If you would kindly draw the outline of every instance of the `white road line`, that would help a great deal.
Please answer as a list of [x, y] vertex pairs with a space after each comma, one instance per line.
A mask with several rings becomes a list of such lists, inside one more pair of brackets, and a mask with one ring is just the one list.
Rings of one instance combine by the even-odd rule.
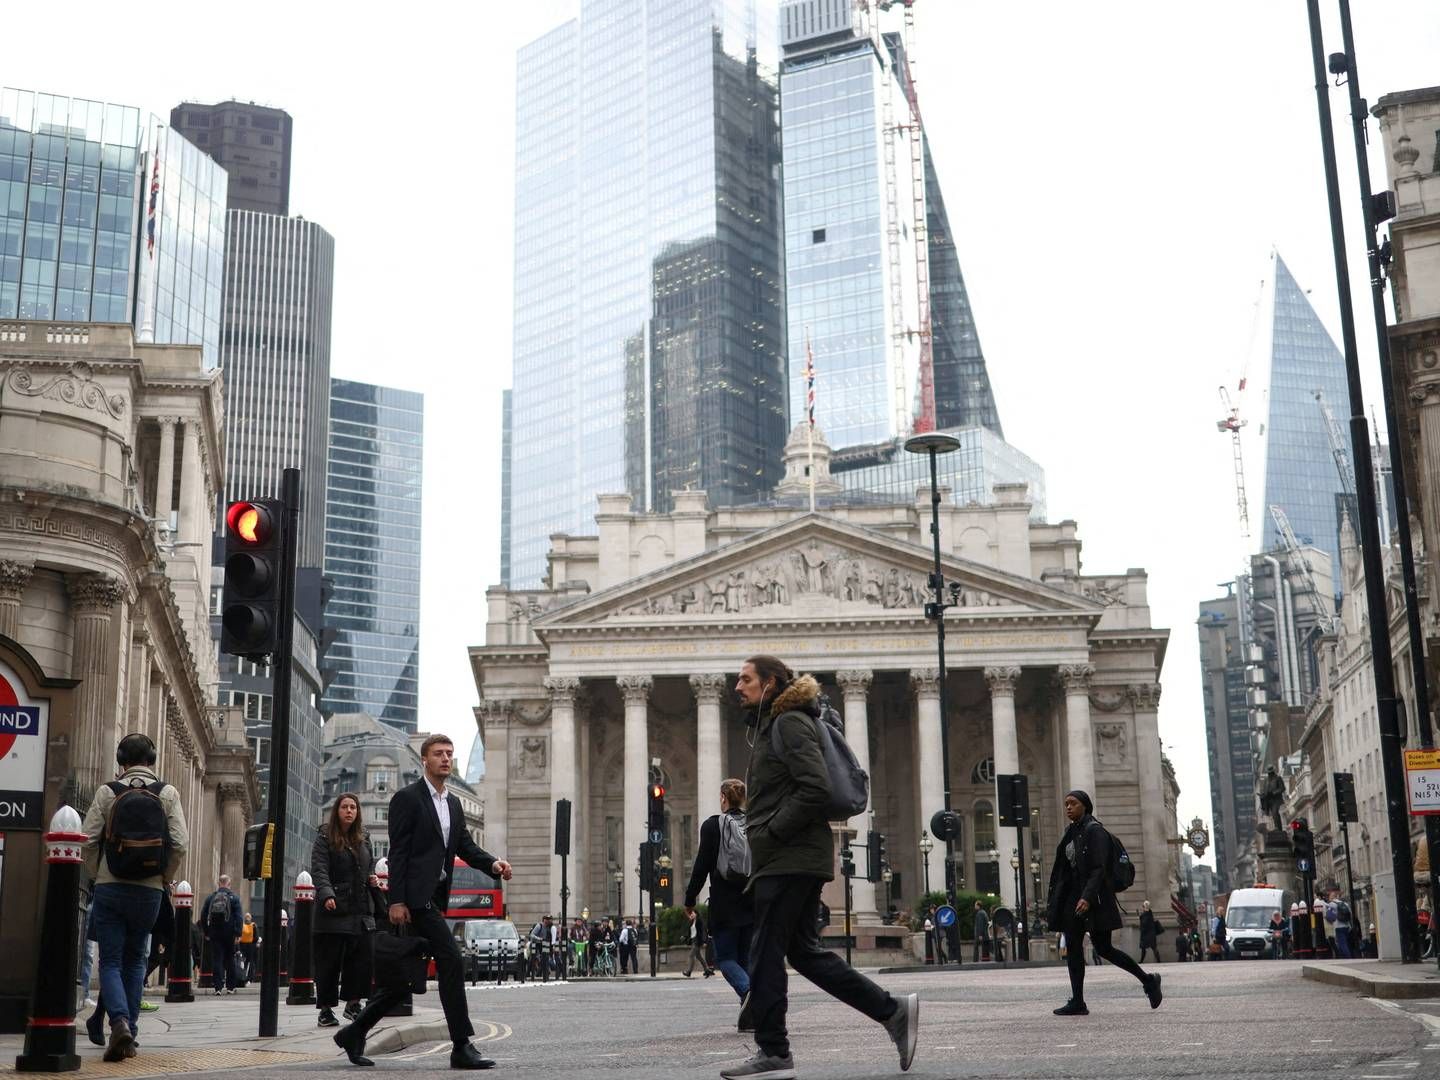
[[1185, 1042], [1180, 1044], [1182, 1046], [1202, 1046], [1205, 1044], [1202, 1042]]
[[1313, 1044], [1325, 1044], [1332, 1043], [1334, 1040], [1330, 1038], [1320, 1039], [1313, 1039], [1313, 1038], [1309, 1041]]
[[959, 1048], [956, 1046], [937, 1046], [932, 1048], [935, 1050], [954, 1050]]
[[1056, 1044], [1058, 1048], [1076, 1048], [1080, 1044]]

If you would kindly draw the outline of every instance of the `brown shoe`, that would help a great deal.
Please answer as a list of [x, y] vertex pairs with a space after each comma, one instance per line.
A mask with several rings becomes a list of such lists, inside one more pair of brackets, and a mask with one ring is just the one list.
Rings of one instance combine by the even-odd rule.
[[107, 1062], [114, 1062], [123, 1060], [131, 1054], [127, 1052], [132, 1050], [134, 1039], [129, 1027], [128, 1021], [123, 1019], [116, 1019], [111, 1022], [108, 1044], [103, 1055], [103, 1060]]

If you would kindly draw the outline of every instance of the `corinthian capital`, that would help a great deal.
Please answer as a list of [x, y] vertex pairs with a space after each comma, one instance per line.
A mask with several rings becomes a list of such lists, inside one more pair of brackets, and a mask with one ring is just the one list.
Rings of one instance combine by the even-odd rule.
[[1061, 683], [1067, 693], [1078, 692], [1088, 692], [1091, 680], [1096, 672], [1093, 664], [1075, 664], [1073, 665], [1061, 665], [1058, 669], [1058, 676]]
[[984, 670], [984, 676], [989, 688], [992, 698], [998, 696], [1014, 696], [1016, 683], [1021, 673], [1021, 667], [1000, 665], [998, 666], [987, 666]]
[[714, 704], [718, 702], [728, 683], [728, 677], [722, 674], [709, 673], [705, 674], [690, 675], [689, 682], [693, 693], [698, 703]]
[[246, 803], [248, 799], [248, 791], [245, 784], [237, 782], [220, 782], [216, 788], [217, 799], [222, 806], [229, 802], [237, 802]]
[[74, 611], [108, 613], [125, 595], [125, 585], [111, 575], [100, 573], [83, 573], [66, 577], [66, 586]]
[[642, 705], [647, 703], [650, 692], [653, 686], [653, 677], [649, 675], [639, 674], [617, 676], [616, 681], [627, 705]]
[[34, 564], [7, 559], [0, 559], [0, 598], [17, 599], [22, 595], [33, 573]]
[[837, 682], [846, 698], [865, 698], [873, 682], [873, 671], [869, 669], [840, 670], [836, 674]]
[[580, 678], [563, 676], [561, 677], [546, 677], [543, 681], [543, 685], [549, 692], [553, 706], [573, 706], [581, 685]]
[[1136, 711], [1151, 712], [1157, 710], [1161, 694], [1161, 686], [1156, 683], [1144, 683], [1127, 685], [1126, 694]]
[[939, 692], [939, 671], [935, 668], [917, 668], [910, 671], [910, 680], [918, 698], [938, 697]]

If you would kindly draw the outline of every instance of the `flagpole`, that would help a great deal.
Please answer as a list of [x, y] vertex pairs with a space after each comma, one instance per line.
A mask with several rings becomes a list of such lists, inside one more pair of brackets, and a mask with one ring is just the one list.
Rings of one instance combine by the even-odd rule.
[[816, 508], [815, 495], [814, 448], [814, 385], [815, 371], [808, 327], [806, 333], [808, 419], [807, 438], [807, 470], [809, 494], [809, 512], [814, 515]]

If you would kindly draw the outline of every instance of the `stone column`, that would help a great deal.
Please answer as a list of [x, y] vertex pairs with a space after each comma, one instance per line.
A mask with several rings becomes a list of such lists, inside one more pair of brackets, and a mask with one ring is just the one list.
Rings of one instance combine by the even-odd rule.
[[19, 629], [19, 611], [24, 592], [33, 573], [34, 564], [7, 559], [0, 559], [0, 635], [16, 640]]
[[[132, 618], [131, 652], [127, 673], [127, 726], [130, 731], [149, 733], [148, 722], [148, 700], [151, 664], [150, 657], [151, 640], [148, 630], [136, 620]], [[137, 611], [132, 611], [132, 616], [138, 615]]]
[[507, 857], [508, 834], [509, 723], [513, 709], [511, 702], [499, 700], [482, 700], [476, 710], [477, 718], [483, 725], [483, 736], [485, 751], [485, 775], [481, 786], [484, 794], [484, 848], [501, 858]]
[[173, 501], [173, 487], [175, 443], [175, 428], [179, 419], [170, 415], [156, 418], [160, 428], [160, 442], [157, 463], [157, 475], [154, 516], [159, 519], [159, 526], [168, 530]]
[[696, 748], [697, 772], [697, 823], [718, 811], [719, 788], [722, 781], [720, 697], [728, 681], [724, 674], [690, 675], [689, 682], [697, 702]]
[[[1020, 773], [1020, 768], [1015, 708], [1015, 685], [1022, 669], [1012, 666], [993, 666], [984, 668], [984, 674], [991, 696], [993, 739], [992, 753], [996, 775]], [[1001, 837], [999, 819], [1000, 808], [997, 788], [996, 809], [996, 829], [997, 847], [1001, 852], [1000, 892], [1005, 905], [1013, 911], [1018, 900], [1013, 873], [1009, 872], [1009, 848], [1018, 846], [1013, 837]]]
[[[543, 681], [551, 700], [550, 801], [547, 811], [550, 841], [550, 910], [558, 914], [561, 910], [561, 856], [554, 854], [555, 828], [555, 809], [558, 799], [569, 799], [572, 805], [571, 851], [578, 846], [574, 828], [577, 813], [576, 722], [575, 703], [581, 680], [573, 677], [549, 677]], [[577, 865], [572, 857], [566, 869], [573, 872]], [[572, 883], [569, 887], [574, 894], [575, 887]]]
[[[870, 773], [867, 695], [873, 681], [873, 673], [870, 669], [840, 670], [835, 676], [842, 691], [846, 741], [852, 749], [860, 766]], [[855, 921], [863, 926], [879, 923], [875, 884], [858, 874], [852, 881], [852, 901]], [[871, 779], [871, 799], [864, 812], [850, 819], [847, 826], [850, 832], [861, 838], [871, 827], [870, 814], [874, 799], [874, 775]], [[857, 868], [865, 866], [864, 857], [858, 857]]]
[[[1066, 711], [1068, 779], [1069, 788], [1083, 790], [1095, 798], [1095, 781], [1093, 740], [1089, 702], [1090, 683], [1095, 671], [1094, 666], [1089, 664], [1059, 666], [1059, 677], [1064, 690]], [[1163, 807], [1163, 800], [1157, 805]]]
[[[936, 811], [943, 809], [944, 790], [938, 668], [911, 669], [910, 676], [917, 698], [917, 734], [916, 749], [917, 767], [920, 783], [920, 806], [916, 834], [923, 829], [928, 830], [930, 819]], [[932, 890], [942, 890], [945, 885], [945, 844], [937, 842], [927, 858], [929, 884]], [[922, 869], [921, 884], [922, 889], [926, 875]]]
[[198, 538], [200, 532], [199, 517], [204, 487], [199, 440], [201, 424], [197, 418], [184, 421], [178, 537], [184, 540], [193, 540]]
[[622, 915], [638, 914], [642, 911], [639, 893], [639, 880], [631, 872], [632, 860], [638, 862], [639, 845], [646, 839], [648, 810], [646, 789], [649, 763], [648, 738], [648, 699], [654, 680], [650, 675], [620, 675], [616, 680], [623, 696], [625, 709], [624, 732], [623, 805], [624, 809], [622, 866], [626, 869], [625, 902], [622, 908]]
[[248, 793], [244, 784], [235, 782], [222, 782], [215, 789], [220, 812], [220, 872], [229, 875], [236, 884], [244, 880], [242, 870], [244, 835], [247, 824]]
[[125, 596], [124, 584], [112, 576], [98, 572], [67, 576], [66, 585], [71, 604], [73, 638], [71, 676], [81, 681], [74, 698], [74, 724], [71, 752], [76, 798], [87, 806], [99, 784], [112, 778], [115, 747], [111, 739], [115, 704], [109, 676], [114, 672], [115, 657], [110, 652], [112, 622], [116, 606]]
[[[1158, 728], [1158, 705], [1161, 687], [1155, 683], [1131, 684], [1126, 690], [1134, 711], [1135, 741], [1140, 789], [1140, 807], [1145, 808], [1163, 808], [1165, 804], [1161, 757], [1162, 749]], [[1140, 870], [1143, 875], [1144, 897], [1150, 899], [1156, 910], [1165, 902], [1169, 876], [1169, 832], [1164, 814], [1142, 810], [1141, 820], [1143, 861]]]

